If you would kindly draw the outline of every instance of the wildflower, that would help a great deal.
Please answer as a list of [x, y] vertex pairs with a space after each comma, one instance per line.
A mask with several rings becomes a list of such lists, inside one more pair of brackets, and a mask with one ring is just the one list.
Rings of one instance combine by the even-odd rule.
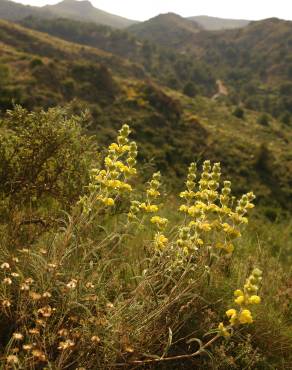
[[126, 352], [129, 353], [133, 353], [134, 352], [134, 348], [130, 346], [126, 346], [125, 349]]
[[20, 290], [24, 291], [28, 291], [30, 288], [31, 287], [27, 284], [26, 283], [22, 283], [20, 286]]
[[100, 341], [100, 338], [96, 335], [91, 337], [91, 341], [95, 343], [100, 343], [101, 339]]
[[50, 292], [44, 292], [42, 296], [44, 297], [42, 298], [50, 298], [52, 296]]
[[76, 279], [72, 279], [69, 283], [66, 284], [67, 288], [72, 289], [72, 290], [76, 288], [77, 284], [77, 280]]
[[230, 335], [229, 331], [227, 329], [222, 322], [218, 325], [218, 329], [220, 333], [223, 337], [229, 337]]
[[69, 331], [68, 330], [63, 328], [64, 329], [60, 329], [58, 332], [59, 335], [65, 337], [69, 335]]
[[48, 263], [47, 266], [49, 271], [51, 271], [57, 268], [57, 264], [53, 263]]
[[236, 297], [243, 296], [243, 294], [242, 290], [237, 289], [237, 290], [234, 291], [234, 296]]
[[19, 262], [19, 258], [17, 257], [12, 257], [12, 261], [15, 261], [13, 262], [18, 263]]
[[8, 355], [6, 359], [7, 363], [12, 364], [18, 364], [19, 362], [19, 360], [17, 356], [15, 355]]
[[2, 301], [2, 306], [5, 308], [9, 308], [11, 306], [11, 302], [9, 300], [5, 299]]
[[251, 313], [248, 309], [244, 309], [244, 311], [243, 309], [239, 316], [239, 322], [243, 324], [248, 323], [252, 323], [253, 321], [253, 319]]
[[9, 278], [7, 277], [3, 279], [2, 283], [6, 285], [11, 285], [12, 284], [12, 280]]
[[51, 316], [52, 315], [52, 311], [53, 311], [51, 307], [48, 305], [43, 307], [39, 309], [38, 310], [38, 314], [39, 312], [42, 316], [47, 318]]
[[20, 276], [19, 273], [13, 272], [12, 271], [11, 276], [16, 278]]
[[155, 224], [160, 227], [165, 227], [167, 225], [168, 221], [166, 218], [162, 218], [158, 216], [153, 216], [150, 220], [151, 223]]
[[86, 286], [86, 288], [90, 289], [91, 288], [92, 289], [96, 286], [91, 282], [87, 282], [85, 286]]
[[30, 351], [32, 349], [32, 345], [30, 344], [23, 344], [22, 348], [26, 351]]
[[164, 249], [168, 241], [168, 240], [163, 234], [157, 233], [155, 236], [154, 242], [155, 246], [159, 249]]
[[111, 198], [103, 198], [103, 200], [102, 200], [105, 205], [108, 206], [114, 206], [115, 204], [114, 200]]
[[230, 318], [234, 316], [236, 316], [237, 312], [235, 309], [230, 309], [226, 311], [226, 314], [228, 318]]
[[29, 333], [33, 335], [39, 335], [40, 333], [39, 329], [35, 328], [31, 328], [33, 329], [29, 329]]
[[252, 295], [248, 300], [249, 303], [252, 304], [259, 304], [261, 302], [261, 298], [260, 297], [256, 295]]
[[38, 349], [34, 349], [32, 352], [32, 355], [37, 359], [40, 361], [44, 362], [46, 361], [46, 357], [45, 355], [43, 351], [42, 353], [42, 351]]
[[72, 340], [68, 339], [65, 341], [61, 341], [59, 344], [58, 349], [61, 350], [65, 350], [70, 348], [74, 346], [75, 344]]
[[13, 333], [12, 337], [14, 338], [12, 339], [19, 340], [23, 340], [23, 335], [20, 333], [15, 332], [16, 333]]
[[114, 308], [114, 305], [110, 302], [109, 301], [106, 305], [106, 307], [110, 309]]
[[160, 195], [160, 192], [158, 190], [151, 188], [147, 190], [147, 194], [151, 197], [156, 197]]
[[234, 301], [236, 304], [241, 305], [245, 300], [244, 296], [242, 295], [241, 295], [237, 297]]
[[10, 267], [9, 263], [5, 262], [3, 263], [2, 263], [0, 267], [2, 267], [0, 268], [6, 270], [10, 269]]
[[25, 281], [25, 283], [29, 284], [29, 285], [33, 283], [35, 281], [31, 278], [27, 278]]
[[31, 291], [30, 291], [29, 295], [31, 299], [36, 301], [41, 299], [42, 298], [41, 294]]

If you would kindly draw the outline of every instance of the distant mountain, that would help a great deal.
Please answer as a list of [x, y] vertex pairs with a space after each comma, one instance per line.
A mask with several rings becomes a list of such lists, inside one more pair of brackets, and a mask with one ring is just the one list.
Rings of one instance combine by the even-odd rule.
[[[16, 21], [31, 15], [38, 16], [42, 16], [43, 14], [42, 8], [27, 6], [8, 0], [0, 0], [0, 18], [3, 19], [14, 21]], [[47, 17], [49, 17], [49, 14], [47, 14]]]
[[64, 17], [77, 20], [92, 22], [99, 24], [107, 25], [116, 28], [125, 28], [138, 22], [131, 20], [118, 16], [114, 15], [98, 9], [93, 6], [90, 1], [84, 0], [80, 1], [72, 0], [64, 0], [56, 5], [48, 5], [42, 8], [43, 10], [47, 10], [51, 13], [59, 17]]
[[203, 15], [201, 16], [196, 16], [190, 17], [187, 19], [194, 21], [206, 30], [214, 31], [226, 29], [242, 28], [246, 26], [251, 22], [247, 20], [237, 19], [227, 19], [223, 18], [213, 17]]
[[182, 43], [186, 42], [190, 38], [196, 33], [201, 30], [201, 26], [195, 22], [184, 18], [176, 14], [172, 13], [167, 13], [165, 14], [161, 14], [149, 20], [132, 26], [128, 28], [129, 31], [139, 38], [148, 40], [159, 44], [165, 47], [175, 47]]
[[48, 18], [58, 18], [62, 17], [72, 19], [96, 23], [110, 26], [114, 28], [125, 28], [138, 22], [131, 20], [105, 12], [96, 8], [88, 1], [65, 0], [55, 5], [49, 5], [42, 7], [26, 6], [7, 0], [0, 0], [0, 18], [13, 21], [17, 21], [29, 16]]

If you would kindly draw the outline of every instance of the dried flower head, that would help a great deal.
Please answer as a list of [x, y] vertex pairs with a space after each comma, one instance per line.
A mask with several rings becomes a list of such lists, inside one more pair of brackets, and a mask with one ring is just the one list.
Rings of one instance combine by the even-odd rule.
[[6, 278], [3, 279], [2, 283], [6, 285], [11, 285], [12, 283], [12, 282], [11, 278], [6, 277]]
[[53, 311], [53, 309], [51, 308], [52, 307], [48, 305], [43, 307], [39, 309], [38, 308], [38, 313], [42, 315], [43, 317], [47, 318], [51, 316]]
[[6, 359], [7, 363], [12, 364], [18, 364], [19, 362], [19, 360], [17, 356], [15, 355], [8, 355]]
[[5, 262], [3, 263], [2, 263], [0, 267], [2, 268], [0, 269], [6, 270], [10, 269], [10, 267], [9, 263]]
[[23, 340], [23, 335], [20, 333], [15, 332], [12, 336], [14, 340]]
[[65, 341], [61, 341], [59, 344], [58, 349], [61, 350], [65, 350], [73, 347], [75, 344], [72, 340], [68, 339]]
[[9, 308], [11, 306], [11, 302], [9, 300], [5, 299], [2, 301], [2, 306], [5, 308]]
[[38, 349], [34, 349], [32, 352], [33, 357], [42, 362], [46, 362], [47, 361], [46, 356], [43, 351], [42, 351]]
[[77, 280], [76, 279], [72, 279], [69, 283], [66, 284], [67, 288], [72, 289], [72, 290], [76, 288], [77, 284]]

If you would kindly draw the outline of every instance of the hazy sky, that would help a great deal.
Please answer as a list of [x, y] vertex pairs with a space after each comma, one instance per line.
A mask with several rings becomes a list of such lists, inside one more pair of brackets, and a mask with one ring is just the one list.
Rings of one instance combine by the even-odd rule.
[[[114, 14], [120, 15], [129, 18], [139, 20], [146, 20], [160, 13], [174, 12], [183, 16], [205, 15], [229, 18], [246, 19], [258, 20], [271, 17], [275, 17], [292, 20], [292, 0], [91, 0], [92, 4], [96, 7]], [[47, 4], [55, 4], [62, 0], [15, 0], [24, 4], [40, 6]]]

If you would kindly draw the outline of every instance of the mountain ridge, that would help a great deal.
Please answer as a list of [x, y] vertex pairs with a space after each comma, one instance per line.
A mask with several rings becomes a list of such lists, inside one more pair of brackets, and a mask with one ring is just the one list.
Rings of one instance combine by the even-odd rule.
[[36, 16], [46, 18], [66, 17], [77, 20], [89, 21], [110, 26], [114, 28], [125, 28], [137, 22], [117, 15], [112, 14], [96, 8], [92, 5], [90, 1], [85, 0], [81, 1], [69, 0], [64, 0], [54, 5], [47, 5], [40, 7], [24, 5], [10, 0], [1, 0], [0, 5], [0, 18], [12, 21], [17, 21], [29, 16]]

